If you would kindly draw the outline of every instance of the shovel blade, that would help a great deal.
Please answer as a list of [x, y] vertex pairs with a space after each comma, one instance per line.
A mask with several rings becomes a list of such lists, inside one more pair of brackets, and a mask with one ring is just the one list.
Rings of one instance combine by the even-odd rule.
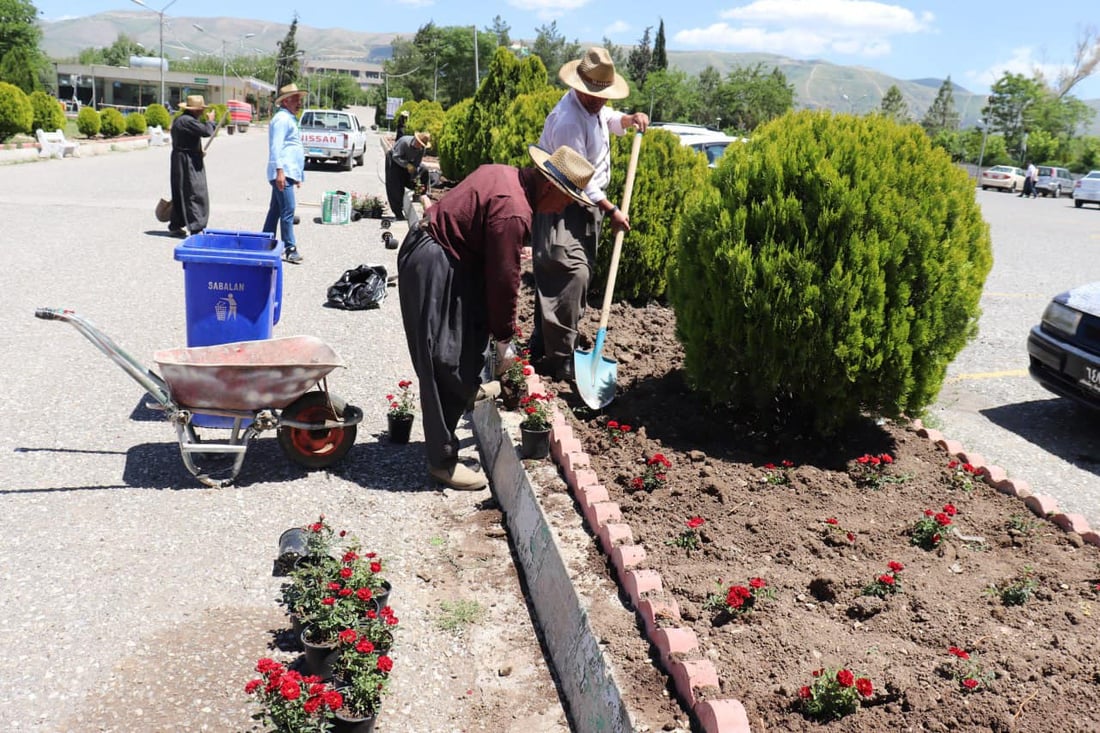
[[603, 356], [602, 351], [606, 331], [602, 329], [597, 334], [595, 345], [591, 351], [583, 351], [579, 349], [574, 352], [574, 376], [578, 392], [585, 403], [592, 409], [602, 409], [614, 399], [617, 380], [617, 361]]

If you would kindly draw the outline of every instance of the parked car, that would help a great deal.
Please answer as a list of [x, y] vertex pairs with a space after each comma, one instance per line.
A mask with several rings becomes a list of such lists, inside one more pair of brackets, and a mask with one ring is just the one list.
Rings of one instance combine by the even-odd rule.
[[1038, 166], [1038, 176], [1036, 184], [1036, 191], [1043, 196], [1053, 196], [1057, 199], [1063, 195], [1071, 196], [1074, 188], [1074, 182], [1068, 170], [1064, 168], [1049, 166]]
[[1072, 399], [1090, 408], [1100, 409], [1100, 282], [1093, 282], [1056, 295], [1046, 308], [1038, 325], [1033, 327], [1028, 337], [1029, 373], [1041, 385], [1055, 394]]
[[348, 112], [328, 109], [308, 109], [303, 112], [299, 123], [301, 140], [305, 150], [306, 163], [335, 161], [349, 172], [356, 164], [363, 165], [367, 141], [365, 129], [357, 117]]
[[709, 167], [716, 167], [717, 162], [730, 144], [736, 142], [748, 142], [747, 138], [732, 137], [721, 132], [704, 126], [682, 123], [655, 122], [650, 124], [651, 128], [662, 129], [675, 134], [680, 137], [682, 144], [706, 155]]
[[1026, 174], [1021, 168], [1007, 165], [996, 165], [982, 172], [980, 183], [982, 189], [997, 188], [1011, 192], [1022, 191]]
[[1072, 192], [1075, 207], [1080, 208], [1086, 203], [1092, 203], [1100, 205], [1100, 171], [1095, 170], [1089, 172], [1086, 176], [1076, 181]]

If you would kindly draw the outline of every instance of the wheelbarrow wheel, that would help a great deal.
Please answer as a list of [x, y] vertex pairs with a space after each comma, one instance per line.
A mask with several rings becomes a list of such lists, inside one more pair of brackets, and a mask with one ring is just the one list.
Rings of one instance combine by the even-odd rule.
[[[292, 461], [307, 468], [324, 468], [342, 459], [354, 444], [357, 432], [357, 425], [311, 430], [287, 426], [279, 427], [277, 433], [280, 446], [287, 457]], [[284, 409], [281, 414], [285, 419], [307, 423], [321, 423], [327, 420], [342, 419], [347, 406], [345, 401], [336, 395], [319, 391], [309, 391]]]

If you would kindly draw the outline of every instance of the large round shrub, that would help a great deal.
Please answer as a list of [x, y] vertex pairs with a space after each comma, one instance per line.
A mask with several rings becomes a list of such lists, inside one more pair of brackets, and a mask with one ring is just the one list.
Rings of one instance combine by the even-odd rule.
[[147, 121], [145, 115], [139, 112], [132, 112], [125, 117], [125, 129], [128, 134], [133, 135], [139, 135], [144, 134], [147, 128]]
[[714, 188], [686, 215], [669, 289], [690, 381], [718, 402], [766, 427], [810, 428], [826, 436], [863, 412], [886, 415], [919, 414], [938, 394], [948, 365], [976, 331], [981, 290], [992, 263], [990, 236], [975, 199], [973, 182], [916, 126], [902, 126], [878, 115], [859, 117], [807, 111], [787, 115], [758, 129], [748, 145], [728, 149], [716, 171]]
[[145, 119], [148, 126], [159, 126], [164, 130], [168, 129], [171, 122], [171, 118], [165, 107], [158, 103], [154, 103], [147, 106], [145, 112]]
[[110, 107], [100, 111], [100, 132], [105, 137], [115, 137], [121, 135], [126, 129], [126, 123], [120, 111]]
[[78, 113], [77, 118], [77, 127], [80, 134], [86, 137], [95, 137], [99, 133], [101, 126], [101, 121], [99, 113], [93, 107], [82, 107]]
[[18, 133], [29, 133], [33, 131], [33, 108], [26, 94], [17, 86], [4, 82], [0, 82], [0, 141], [6, 140]]
[[448, 108], [445, 114], [443, 125], [438, 140], [433, 140], [433, 146], [438, 152], [441, 173], [445, 178], [456, 181], [464, 177], [467, 172], [464, 167], [467, 135], [473, 103], [473, 98], [467, 98]]
[[560, 89], [548, 85], [541, 90], [518, 95], [507, 108], [494, 131], [491, 144], [491, 157], [494, 163], [502, 163], [522, 167], [532, 165], [528, 147], [539, 140], [545, 123], [546, 117], [565, 93]]
[[42, 91], [35, 91], [30, 94], [29, 99], [33, 112], [32, 130], [40, 129], [50, 132], [63, 128], [65, 123], [64, 113], [58, 100]]

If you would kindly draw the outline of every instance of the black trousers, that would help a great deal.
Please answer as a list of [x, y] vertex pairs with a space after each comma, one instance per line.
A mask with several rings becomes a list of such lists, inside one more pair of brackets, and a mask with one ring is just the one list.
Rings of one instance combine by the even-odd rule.
[[403, 201], [405, 190], [413, 188], [413, 178], [406, 168], [394, 162], [391, 153], [387, 152], [386, 156], [385, 177], [385, 183], [388, 202], [395, 218], [399, 220], [404, 219]]
[[398, 286], [402, 319], [410, 355], [417, 378], [428, 463], [432, 468], [447, 469], [454, 466], [458, 458], [459, 442], [455, 431], [459, 421], [476, 396], [489, 339], [484, 280], [480, 271], [471, 270], [452, 258], [423, 230], [415, 228], [406, 235], [398, 254]]

